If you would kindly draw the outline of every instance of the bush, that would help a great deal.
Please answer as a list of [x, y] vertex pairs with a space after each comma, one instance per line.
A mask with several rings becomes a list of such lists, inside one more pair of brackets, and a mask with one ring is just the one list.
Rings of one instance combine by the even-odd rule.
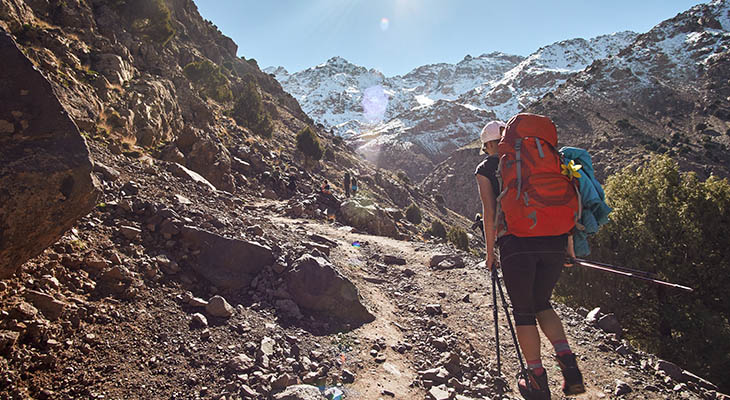
[[172, 25], [171, 14], [164, 0], [118, 0], [114, 4], [129, 21], [131, 30], [154, 42], [166, 45], [174, 35], [175, 31]]
[[250, 129], [256, 134], [263, 137], [270, 138], [273, 132], [273, 125], [269, 114], [264, 108], [263, 103], [256, 84], [252, 80], [244, 81], [242, 92], [236, 101], [232, 112], [233, 116], [237, 123]]
[[614, 208], [609, 221], [593, 238], [594, 259], [609, 263], [652, 272], [661, 280], [674, 282], [700, 289], [690, 294], [642, 281], [586, 269], [572, 268], [558, 286], [556, 292], [571, 304], [590, 307], [599, 306], [616, 314], [627, 331], [627, 337], [642, 349], [656, 354], [662, 358], [678, 362], [684, 367], [717, 383], [724, 392], [730, 390], [730, 376], [726, 373], [730, 365], [730, 297], [726, 294], [730, 283], [730, 248], [727, 244], [727, 233], [730, 229], [730, 183], [713, 177], [702, 182], [692, 173], [680, 173], [677, 163], [665, 156], [655, 155], [647, 165], [636, 170], [628, 168], [608, 179], [605, 190], [609, 205]]
[[430, 227], [427, 231], [431, 236], [436, 237], [443, 239], [446, 239], [447, 235], [447, 233], [444, 225], [441, 221], [437, 219], [432, 222]]
[[422, 214], [420, 208], [414, 204], [411, 204], [406, 210], [405, 215], [406, 213], [406, 219], [410, 222], [417, 225], [421, 223], [422, 221]]
[[305, 155], [309, 159], [319, 160], [323, 157], [324, 150], [317, 136], [311, 128], [308, 126], [299, 131], [296, 137], [297, 149]]
[[205, 95], [219, 102], [226, 102], [232, 100], [233, 96], [227, 79], [222, 73], [220, 68], [210, 61], [206, 60], [190, 63], [182, 69], [187, 78], [202, 90]]
[[469, 247], [468, 242], [468, 236], [465, 230], [459, 227], [452, 227], [447, 234], [447, 239], [452, 243], [459, 249], [464, 250], [468, 250]]
[[335, 161], [335, 154], [332, 148], [328, 147], [327, 147], [324, 153], [324, 158], [329, 161]]

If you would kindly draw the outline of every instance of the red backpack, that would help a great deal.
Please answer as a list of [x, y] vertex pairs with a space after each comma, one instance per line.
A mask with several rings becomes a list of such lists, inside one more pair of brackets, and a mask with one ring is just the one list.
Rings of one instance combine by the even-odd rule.
[[500, 180], [501, 192], [498, 198], [497, 225], [497, 236], [511, 234], [519, 237], [554, 236], [570, 232], [580, 216], [580, 207], [579, 198], [574, 182], [561, 173], [561, 158], [556, 149], [557, 143], [557, 133], [554, 123], [547, 117], [539, 115], [522, 113], [511, 118], [508, 122], [498, 148], [500, 160], [497, 176]]

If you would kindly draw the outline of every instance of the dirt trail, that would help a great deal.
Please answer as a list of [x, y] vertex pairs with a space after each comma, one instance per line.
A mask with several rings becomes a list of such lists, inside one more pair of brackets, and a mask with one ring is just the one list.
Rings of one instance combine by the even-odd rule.
[[[432, 368], [422, 356], [414, 352], [398, 353], [390, 347], [419, 331], [417, 325], [427, 317], [424, 312], [426, 304], [440, 304], [445, 316], [437, 317], [457, 339], [453, 349], [470, 349], [483, 362], [487, 370], [493, 373], [496, 365], [493, 312], [490, 278], [479, 259], [466, 255], [466, 268], [441, 271], [430, 268], [428, 262], [433, 254], [443, 253], [438, 246], [350, 232], [352, 228], [309, 221], [294, 220], [273, 216], [274, 221], [290, 224], [297, 224], [308, 232], [319, 234], [337, 242], [339, 246], [333, 249], [329, 259], [360, 287], [361, 294], [376, 316], [376, 320], [351, 332], [357, 340], [368, 343], [377, 338], [384, 338], [387, 345], [385, 364], [375, 363], [365, 347], [359, 355], [363, 368], [350, 388], [354, 398], [372, 399], [383, 398], [383, 388], [395, 394], [395, 398], [410, 399], [423, 398], [426, 389], [412, 386], [419, 370]], [[585, 326], [580, 315], [565, 307], [556, 304], [557, 312], [562, 316], [571, 346], [578, 356], [586, 378], [587, 393], [576, 397], [582, 399], [599, 399], [612, 397], [618, 380], [628, 382], [634, 390], [621, 398], [663, 399], [668, 398], [702, 398], [694, 394], [690, 397], [653, 392], [658, 381], [651, 371], [643, 371], [627, 359], [612, 351], [601, 340], [605, 335]], [[510, 387], [504, 395], [510, 397], [516, 396], [515, 377], [519, 366], [502, 305], [498, 299], [502, 372]], [[556, 363], [552, 358], [553, 350], [548, 340], [541, 334], [543, 361], [548, 372], [553, 397], [560, 399], [562, 378]], [[393, 255], [406, 259], [406, 265], [385, 265], [380, 261], [383, 255]], [[425, 345], [434, 338], [422, 338]], [[406, 269], [412, 270], [413, 274], [403, 274]], [[353, 247], [354, 242], [359, 242], [362, 247]]]

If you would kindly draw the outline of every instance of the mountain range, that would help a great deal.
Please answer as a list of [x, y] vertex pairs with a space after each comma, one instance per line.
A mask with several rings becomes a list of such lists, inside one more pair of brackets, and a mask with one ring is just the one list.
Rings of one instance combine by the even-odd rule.
[[[421, 179], [439, 162], [444, 160], [451, 152], [473, 140], [485, 121], [494, 118], [506, 119], [553, 90], [594, 61], [614, 55], [627, 46], [636, 38], [637, 34], [632, 32], [621, 32], [589, 39], [571, 39], [543, 47], [527, 57], [494, 52], [474, 57], [468, 55], [456, 64], [439, 63], [422, 66], [402, 76], [386, 77], [376, 70], [354, 65], [340, 57], [334, 57], [320, 65], [292, 74], [280, 67], [267, 69], [300, 103], [304, 111], [317, 122], [346, 138], [368, 159], [383, 167], [401, 169], [417, 180]], [[377, 94], [382, 92], [381, 113], [372, 115], [367, 105]], [[411, 157], [402, 157], [403, 151], [409, 152]]]

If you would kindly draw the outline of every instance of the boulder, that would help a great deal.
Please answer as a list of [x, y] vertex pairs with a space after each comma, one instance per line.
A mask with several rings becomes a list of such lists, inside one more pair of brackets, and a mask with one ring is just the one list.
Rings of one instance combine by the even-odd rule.
[[172, 163], [169, 167], [170, 172], [175, 176], [182, 179], [194, 182], [202, 186], [206, 187], [212, 191], [217, 190], [215, 186], [199, 174], [181, 165], [176, 163]]
[[342, 203], [340, 210], [341, 215], [344, 223], [372, 234], [391, 237], [398, 238], [399, 234], [395, 223], [389, 213], [387, 209], [383, 209], [370, 199], [361, 198], [363, 199], [350, 199]]
[[320, 391], [317, 387], [309, 385], [294, 385], [288, 387], [283, 391], [273, 396], [274, 400], [325, 400], [326, 398], [322, 395]]
[[200, 251], [196, 262], [192, 263], [193, 269], [199, 273], [218, 288], [237, 289], [248, 287], [253, 277], [259, 273], [263, 267], [274, 263], [275, 258], [271, 249], [258, 243], [224, 237], [195, 227], [184, 226], [181, 231], [182, 239], [188, 247]]
[[443, 270], [461, 268], [465, 268], [465, 263], [462, 257], [457, 255], [447, 254], [437, 254], [432, 256], [429, 262], [429, 266], [436, 269]]
[[610, 333], [621, 334], [622, 331], [621, 326], [616, 316], [613, 313], [609, 313], [599, 318], [598, 322], [598, 326], [604, 331]]
[[374, 316], [364, 307], [357, 289], [353, 283], [337, 271], [333, 265], [323, 258], [305, 255], [295, 261], [293, 268], [286, 275], [288, 290], [292, 298], [301, 309], [337, 319], [343, 322], [359, 324], [370, 322], [374, 320]]
[[50, 321], [54, 321], [60, 317], [66, 305], [66, 303], [57, 300], [53, 297], [47, 294], [32, 290], [25, 292], [25, 298], [29, 301]]
[[92, 164], [87, 146], [76, 125], [69, 116], [54, 93], [52, 86], [23, 54], [9, 35], [0, 28], [0, 57], [3, 61], [0, 70], [0, 96], [2, 103], [0, 110], [0, 207], [0, 279], [13, 275], [22, 263], [38, 254], [61, 237], [79, 218], [92, 210], [99, 195], [96, 178], [92, 176]]
[[205, 307], [206, 311], [211, 315], [217, 317], [227, 318], [231, 317], [234, 313], [234, 309], [223, 297], [216, 295], [211, 298], [208, 303]]

